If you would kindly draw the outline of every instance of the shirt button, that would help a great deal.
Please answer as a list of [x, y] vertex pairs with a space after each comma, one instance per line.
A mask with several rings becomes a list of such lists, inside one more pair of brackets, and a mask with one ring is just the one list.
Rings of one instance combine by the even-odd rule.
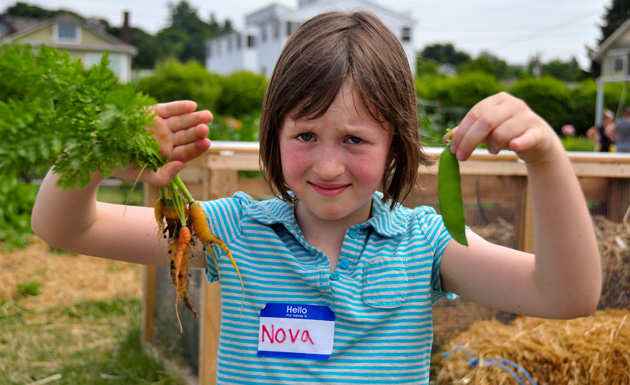
[[350, 238], [355, 239], [358, 237], [358, 233], [354, 230], [350, 230], [348, 235], [349, 235]]
[[350, 265], [350, 264], [349, 260], [345, 259], [343, 259], [339, 261], [339, 267], [343, 269], [347, 269]]
[[332, 280], [336, 280], [335, 281], [339, 279], [339, 274], [337, 272], [333, 272], [330, 276], [331, 281]]

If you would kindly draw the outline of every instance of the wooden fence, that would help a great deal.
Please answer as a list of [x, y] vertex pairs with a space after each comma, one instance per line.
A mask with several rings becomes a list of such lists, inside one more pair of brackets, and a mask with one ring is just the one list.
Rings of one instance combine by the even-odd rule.
[[[476, 150], [469, 161], [459, 163], [462, 176], [462, 189], [467, 221], [471, 227], [502, 223], [506, 231], [510, 231], [513, 237], [512, 247], [527, 251], [533, 251], [533, 219], [525, 165], [511, 152], [503, 152], [493, 155], [484, 150]], [[258, 143], [226, 142], [213, 142], [211, 149], [205, 154], [189, 164], [180, 174], [196, 200], [211, 200], [230, 196], [237, 191], [243, 191], [255, 198], [271, 197], [266, 185], [259, 175]], [[569, 153], [574, 169], [580, 180], [581, 186], [593, 215], [603, 215], [614, 221], [621, 221], [628, 210], [630, 199], [630, 154]], [[198, 364], [191, 374], [192, 382], [203, 384], [214, 384], [220, 317], [220, 295], [218, 283], [206, 284], [202, 277], [199, 290], [200, 317], [198, 327]], [[156, 313], [158, 301], [158, 268], [149, 265], [145, 272], [145, 283], [143, 337], [146, 342], [160, 350], [156, 343]], [[411, 207], [423, 204], [438, 207], [437, 188], [437, 163], [430, 167], [420, 169], [420, 183], [402, 204]], [[157, 197], [157, 189], [145, 188], [145, 202], [151, 206]], [[425, 150], [437, 159], [441, 149], [429, 148]]]

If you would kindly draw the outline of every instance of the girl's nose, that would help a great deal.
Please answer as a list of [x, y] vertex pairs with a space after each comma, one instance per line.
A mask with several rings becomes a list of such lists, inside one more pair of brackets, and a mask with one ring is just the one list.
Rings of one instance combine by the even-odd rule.
[[313, 167], [314, 172], [321, 178], [326, 180], [330, 180], [343, 174], [345, 170], [345, 166], [343, 161], [343, 157], [340, 151], [333, 147], [322, 148], [314, 162]]

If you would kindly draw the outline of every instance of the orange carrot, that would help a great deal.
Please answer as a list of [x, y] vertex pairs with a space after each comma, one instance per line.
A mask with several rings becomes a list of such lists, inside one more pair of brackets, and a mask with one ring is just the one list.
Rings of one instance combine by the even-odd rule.
[[189, 268], [190, 246], [192, 235], [189, 227], [183, 226], [179, 228], [177, 246], [177, 252], [174, 259], [175, 275], [175, 288], [178, 295], [176, 299], [176, 312], [181, 331], [183, 331], [177, 307], [178, 299], [181, 297], [186, 307], [187, 307], [194, 313], [194, 317], [197, 318], [197, 313], [192, 304], [188, 295], [188, 272]]
[[156, 221], [160, 227], [160, 230], [162, 230], [164, 225], [165, 206], [165, 202], [163, 199], [159, 198], [155, 201], [154, 208], [155, 217]]
[[210, 248], [212, 243], [215, 243], [221, 247], [228, 257], [235, 269], [240, 281], [242, 287], [243, 295], [241, 306], [241, 312], [243, 307], [244, 297], [244, 286], [242, 278], [237, 265], [228, 247], [222, 240], [212, 233], [208, 224], [205, 213], [199, 202], [194, 201], [189, 204], [189, 210], [191, 225], [196, 235], [199, 239], [209, 250], [214, 261], [218, 272], [218, 266], [211, 249]]

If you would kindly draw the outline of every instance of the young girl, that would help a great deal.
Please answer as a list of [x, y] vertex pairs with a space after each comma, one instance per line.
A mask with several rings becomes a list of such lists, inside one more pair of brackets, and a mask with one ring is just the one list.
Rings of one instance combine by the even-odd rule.
[[[203, 204], [213, 230], [228, 244], [243, 276], [245, 291], [241, 314], [241, 286], [233, 267], [218, 247], [213, 252], [220, 257], [222, 312], [217, 371], [218, 383], [303, 383], [428, 384], [432, 337], [431, 303], [444, 296], [458, 295], [484, 305], [505, 311], [539, 317], [564, 318], [587, 316], [597, 307], [601, 284], [599, 254], [589, 213], [568, 157], [551, 127], [518, 99], [503, 93], [487, 98], [473, 107], [454, 131], [450, 148], [462, 162], [483, 142], [492, 154], [506, 148], [516, 152], [527, 166], [535, 219], [535, 255], [490, 244], [467, 229], [468, 248], [452, 241], [440, 217], [429, 207], [409, 209], [399, 205], [416, 182], [417, 167], [431, 163], [420, 147], [413, 77], [397, 38], [371, 13], [323, 13], [304, 23], [288, 41], [271, 77], [261, 117], [260, 148], [262, 170], [277, 198], [259, 203], [243, 193]], [[71, 191], [59, 190], [54, 169], [44, 180], [31, 218], [35, 232], [49, 244], [79, 253], [145, 264], [166, 264], [167, 244], [157, 240], [153, 209], [105, 204], [95, 201], [96, 191], [103, 178], [95, 174], [87, 188]], [[156, 137], [171, 162], [155, 174], [143, 173], [141, 181], [163, 186], [191, 159], [203, 153], [211, 145], [206, 138], [210, 112], [196, 110], [195, 102], [180, 101], [157, 105]], [[192, 263], [206, 270], [208, 281], [218, 280], [215, 265], [197, 249]], [[115, 175], [134, 180], [139, 172], [133, 166]]]

